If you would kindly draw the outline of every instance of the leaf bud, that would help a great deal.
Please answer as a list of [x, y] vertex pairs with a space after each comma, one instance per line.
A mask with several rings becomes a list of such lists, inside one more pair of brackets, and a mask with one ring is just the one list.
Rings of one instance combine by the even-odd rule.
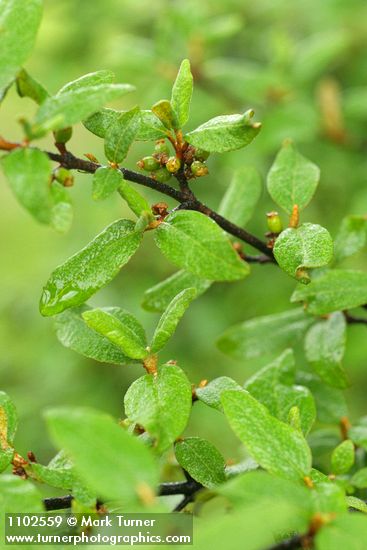
[[72, 186], [74, 182], [74, 178], [71, 172], [65, 168], [63, 167], [59, 167], [54, 171], [53, 175], [55, 180], [56, 180], [60, 183], [65, 187], [70, 187]]
[[152, 156], [147, 156], [137, 162], [137, 166], [142, 169], [150, 172], [153, 171], [160, 169], [160, 165], [159, 161]]
[[267, 223], [269, 231], [274, 234], [280, 234], [283, 228], [282, 221], [278, 213], [278, 212], [273, 211], [268, 213], [267, 214]]
[[152, 173], [152, 177], [158, 181], [162, 183], [168, 182], [171, 177], [170, 171], [169, 173], [166, 169], [167, 168], [161, 168], [156, 171]]
[[191, 170], [192, 174], [196, 177], [201, 177], [207, 175], [209, 172], [207, 167], [203, 162], [199, 161], [194, 161], [191, 165]]
[[177, 157], [173, 156], [171, 156], [168, 160], [166, 164], [166, 168], [170, 173], [174, 173], [178, 171], [179, 170], [181, 166], [181, 162]]

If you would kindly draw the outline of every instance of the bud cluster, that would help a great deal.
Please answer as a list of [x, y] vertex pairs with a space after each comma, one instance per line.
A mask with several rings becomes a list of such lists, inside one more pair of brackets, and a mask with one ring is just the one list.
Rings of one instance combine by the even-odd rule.
[[209, 173], [205, 162], [210, 153], [201, 149], [192, 146], [185, 143], [182, 148], [180, 157], [177, 155], [170, 156], [169, 146], [164, 139], [157, 140], [152, 154], [143, 158], [137, 162], [137, 167], [150, 173], [151, 177], [162, 183], [167, 182], [173, 175], [182, 170], [187, 178], [190, 179], [204, 176]]

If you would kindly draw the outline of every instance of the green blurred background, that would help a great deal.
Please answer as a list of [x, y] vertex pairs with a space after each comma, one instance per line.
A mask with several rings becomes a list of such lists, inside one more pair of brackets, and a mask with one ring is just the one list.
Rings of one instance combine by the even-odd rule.
[[[135, 84], [137, 91], [113, 106], [126, 109], [137, 103], [145, 109], [168, 95], [180, 61], [189, 56], [196, 79], [190, 129], [213, 116], [254, 108], [263, 128], [258, 138], [245, 150], [224, 155], [212, 155], [208, 161], [210, 176], [194, 183], [198, 196], [216, 208], [235, 168], [253, 164], [265, 175], [284, 137], [292, 137], [302, 152], [321, 167], [321, 183], [314, 201], [303, 215], [303, 220], [323, 224], [334, 236], [344, 214], [367, 214], [367, 55], [367, 4], [362, 0], [287, 1], [281, 0], [177, 0], [57, 0], [46, 0], [44, 16], [35, 50], [26, 67], [51, 92], [84, 73], [105, 68], [114, 70], [118, 81]], [[15, 399], [21, 418], [17, 447], [22, 454], [32, 449], [42, 463], [53, 455], [41, 413], [46, 407], [64, 404], [90, 405], [123, 417], [123, 395], [130, 382], [142, 374], [140, 367], [124, 368], [96, 363], [62, 347], [56, 339], [51, 320], [42, 318], [37, 309], [41, 289], [53, 268], [83, 246], [111, 221], [130, 214], [117, 196], [97, 204], [91, 200], [91, 176], [78, 174], [71, 193], [76, 210], [71, 232], [62, 236], [38, 224], [18, 205], [0, 173], [1, 216], [0, 221], [1, 257], [1, 387]], [[176, 359], [194, 382], [227, 374], [242, 383], [262, 362], [240, 363], [226, 357], [215, 348], [215, 339], [229, 326], [245, 319], [289, 309], [289, 298], [295, 282], [272, 265], [254, 266], [250, 278], [233, 284], [217, 284], [191, 306], [162, 360]], [[113, 282], [91, 299], [91, 305], [117, 305], [132, 311], [151, 333], [159, 315], [145, 312], [140, 306], [143, 291], [175, 271], [162, 256], [148, 233], [141, 250]], [[353, 383], [347, 394], [353, 417], [366, 412], [367, 366], [364, 361], [367, 354], [366, 327], [357, 325], [348, 329], [348, 350], [345, 364]], [[208, 437], [228, 458], [240, 456], [239, 446], [218, 413], [196, 403], [187, 433]], [[0, 133], [11, 140], [23, 137], [17, 119], [21, 115], [32, 115], [35, 106], [27, 99], [20, 99], [12, 89], [1, 109]], [[69, 146], [77, 156], [91, 151], [104, 163], [103, 142], [78, 125]], [[266, 230], [266, 212], [274, 208], [264, 188], [262, 200], [249, 229], [261, 237]], [[134, 168], [136, 161], [153, 148], [148, 143], [133, 146], [127, 165]], [[348, 267], [367, 268], [367, 262], [363, 254], [344, 263]], [[154, 192], [143, 191], [152, 203], [162, 198]], [[300, 365], [304, 360], [301, 352], [297, 354]]]

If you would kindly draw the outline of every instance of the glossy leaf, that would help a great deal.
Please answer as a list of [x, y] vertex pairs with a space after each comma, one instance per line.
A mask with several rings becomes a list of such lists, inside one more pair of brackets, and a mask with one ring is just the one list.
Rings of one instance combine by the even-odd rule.
[[187, 288], [195, 288], [196, 292], [196, 297], [198, 297], [206, 291], [210, 287], [212, 283], [193, 274], [183, 270], [182, 270], [175, 273], [163, 281], [145, 291], [142, 303], [142, 307], [148, 311], [157, 312], [163, 312], [174, 297], [183, 290]]
[[240, 226], [245, 226], [252, 216], [262, 193], [262, 184], [260, 176], [258, 172], [255, 168], [248, 166], [249, 167], [238, 169], [234, 174], [230, 184], [220, 204], [218, 212], [224, 217], [228, 219], [233, 223]]
[[366, 217], [360, 216], [347, 216], [342, 221], [341, 225], [334, 242], [334, 251], [335, 261], [339, 262], [361, 250], [366, 245], [367, 229], [367, 221]]
[[316, 417], [316, 410], [314, 400], [309, 390], [302, 386], [294, 385], [295, 379], [295, 364], [292, 350], [286, 350], [283, 354], [271, 363], [263, 368], [248, 379], [244, 387], [247, 391], [261, 403], [266, 406], [270, 413], [277, 418], [285, 422], [289, 421], [289, 414], [292, 408], [296, 406], [299, 411], [300, 427], [304, 433], [308, 433], [314, 422]]
[[37, 112], [35, 122], [35, 128], [51, 130], [57, 130], [70, 126], [87, 118], [100, 109], [106, 103], [124, 95], [134, 90], [132, 86], [128, 84], [115, 84], [111, 83], [112, 78], [110, 72], [100, 71], [102, 72], [86, 75], [73, 82], [66, 85], [55, 95], [45, 100]]
[[183, 469], [188, 472], [190, 476], [205, 487], [212, 489], [221, 484], [226, 480], [225, 475], [225, 462], [223, 457], [214, 445], [207, 440], [197, 437], [190, 437], [182, 440], [175, 444], [175, 455], [178, 462]]
[[51, 213], [53, 204], [50, 191], [51, 165], [47, 155], [37, 149], [29, 148], [19, 148], [6, 155], [0, 160], [5, 174], [12, 190], [17, 199], [23, 207], [29, 211], [40, 223], [49, 224], [51, 220]]
[[309, 313], [317, 315], [322, 315], [335, 311], [354, 308], [367, 303], [367, 274], [360, 271], [350, 270], [329, 270], [315, 279], [308, 285], [298, 285], [291, 297], [291, 302], [304, 302]]
[[298, 376], [300, 383], [301, 383], [309, 388], [316, 402], [317, 417], [320, 422], [327, 423], [339, 423], [342, 417], [348, 416], [348, 409], [344, 394], [341, 390], [332, 387], [327, 385], [317, 377], [309, 373], [299, 373]]
[[181, 128], [185, 125], [189, 118], [190, 106], [193, 89], [193, 77], [191, 73], [189, 60], [185, 58], [182, 62], [177, 76], [172, 89], [171, 104], [176, 115], [179, 127]]
[[119, 170], [109, 167], [99, 167], [94, 174], [93, 179], [92, 196], [94, 200], [102, 200], [106, 198], [116, 191], [121, 183], [123, 179], [121, 172]]
[[[140, 112], [141, 116], [140, 125], [135, 138], [138, 141], [153, 140], [163, 138], [167, 135], [167, 130], [151, 110], [141, 110]], [[104, 108], [92, 115], [82, 123], [88, 130], [99, 137], [105, 138], [108, 127], [115, 122], [124, 111], [118, 111], [108, 108]]]
[[348, 378], [342, 366], [342, 359], [344, 355], [346, 342], [346, 324], [344, 316], [341, 312], [335, 312], [327, 320], [319, 322], [311, 327], [306, 336], [305, 341], [305, 348], [306, 358], [316, 373], [327, 383], [337, 388], [345, 388], [348, 384]]
[[299, 153], [291, 141], [288, 140], [284, 143], [282, 148], [279, 152], [269, 172], [267, 179], [267, 184], [268, 190], [273, 200], [289, 214], [291, 214], [294, 205], [298, 205], [299, 210], [303, 210], [308, 204], [312, 198], [319, 182], [320, 172], [318, 167]]
[[159, 367], [157, 375], [148, 374], [136, 380], [129, 388], [124, 397], [125, 412], [129, 419], [142, 425], [149, 433], [153, 437], [157, 439], [157, 450], [161, 452], [168, 448], [182, 433], [186, 426], [191, 412], [192, 400], [191, 385], [183, 371], [176, 366], [167, 364]]
[[[123, 365], [127, 365], [135, 362], [128, 357], [118, 347], [105, 337], [99, 334], [88, 326], [82, 318], [82, 313], [89, 309], [85, 306], [81, 306], [76, 308], [71, 308], [63, 312], [55, 317], [55, 327], [58, 340], [66, 347], [89, 358], [105, 363], [109, 363]], [[109, 312], [119, 319], [123, 323], [127, 318], [130, 322], [130, 314], [119, 308], [105, 308], [105, 311]]]
[[329, 232], [324, 228], [315, 224], [305, 223], [295, 229], [289, 228], [282, 232], [276, 240], [274, 248], [274, 255], [279, 265], [284, 271], [301, 282], [307, 284], [311, 281], [307, 269], [319, 267], [329, 264], [333, 256], [333, 243]]
[[179, 123], [176, 114], [173, 109], [172, 105], [170, 101], [164, 99], [159, 101], [152, 106], [151, 110], [154, 114], [168, 130], [173, 129], [178, 129]]
[[222, 394], [222, 402], [225, 414], [232, 429], [244, 444], [252, 457], [266, 470], [273, 474], [290, 479], [298, 480], [309, 474], [311, 467], [311, 454], [308, 446], [302, 435], [290, 426], [278, 420], [270, 414], [266, 408], [262, 405], [247, 392], [228, 391]]
[[194, 146], [204, 149], [205, 151], [222, 153], [242, 148], [252, 142], [259, 132], [262, 124], [250, 122], [254, 112], [250, 110], [243, 114], [239, 114], [219, 116], [212, 119], [198, 127], [196, 129], [185, 135], [185, 139]]
[[178, 294], [170, 303], [160, 319], [153, 336], [150, 346], [152, 352], [155, 353], [161, 350], [174, 333], [179, 322], [191, 302], [196, 296], [196, 290], [193, 288], [187, 288]]
[[16, 83], [17, 91], [20, 97], [28, 97], [33, 100], [39, 105], [45, 101], [49, 95], [43, 86], [29, 75], [29, 74], [25, 69], [21, 69], [17, 74]]
[[154, 494], [158, 479], [158, 467], [149, 449], [141, 442], [127, 433], [107, 414], [91, 409], [79, 407], [74, 409], [66, 408], [52, 409], [47, 412], [46, 418], [51, 438], [57, 446], [66, 450], [73, 460], [77, 471], [85, 482], [103, 498], [121, 500], [127, 505], [139, 502], [142, 489]]
[[151, 208], [149, 204], [143, 195], [138, 192], [131, 184], [124, 179], [121, 180], [118, 189], [118, 191], [121, 197], [125, 200], [129, 207], [134, 213], [138, 217], [145, 213], [152, 219], [154, 218], [151, 212]]
[[131, 110], [124, 112], [107, 128], [105, 139], [105, 154], [109, 161], [116, 163], [121, 163], [126, 157], [129, 149], [135, 138], [140, 125], [140, 111], [138, 107], [136, 107]]
[[70, 229], [73, 218], [73, 209], [70, 197], [66, 188], [56, 181], [53, 181], [50, 187], [50, 193], [52, 205], [51, 210], [51, 219], [50, 224], [55, 230], [61, 233], [66, 233]]
[[52, 487], [69, 490], [74, 486], [75, 478], [75, 473], [72, 467], [66, 468], [52, 468], [42, 465], [38, 463], [32, 463], [32, 471], [36, 476], [37, 480], [48, 485]]
[[224, 377], [219, 377], [211, 381], [203, 387], [199, 387], [195, 388], [195, 393], [198, 399], [207, 405], [219, 411], [223, 412], [223, 408], [221, 402], [221, 396], [224, 391], [233, 390], [242, 390], [241, 386], [235, 381], [229, 377], [223, 376]]
[[352, 467], [354, 463], [355, 459], [355, 451], [353, 442], [348, 439], [341, 443], [334, 449], [332, 454], [331, 459], [332, 472], [338, 475], [347, 473]]
[[241, 260], [231, 245], [226, 235], [213, 220], [198, 212], [181, 210], [170, 214], [158, 227], [155, 233], [156, 243], [166, 257], [176, 265], [203, 278], [211, 280], [235, 280], [245, 277], [250, 272], [247, 264]]
[[0, 12], [0, 26], [1, 30], [0, 39], [0, 91], [7, 87], [15, 77], [22, 64], [24, 63], [32, 51], [42, 14], [42, 0], [2, 0]]
[[55, 269], [45, 286], [41, 297], [40, 306], [41, 314], [47, 316], [59, 313], [70, 307], [77, 306], [84, 302], [100, 288], [107, 284], [129, 260], [139, 246], [142, 235], [134, 231], [134, 223], [128, 220], [118, 220], [107, 227], [84, 248], [75, 254], [64, 263]]
[[83, 318], [89, 327], [108, 340], [117, 347], [128, 357], [138, 360], [144, 359], [148, 354], [146, 347], [146, 339], [144, 330], [138, 321], [132, 315], [128, 314], [124, 316], [115, 316], [113, 310], [107, 311], [104, 309], [87, 310], [81, 314]]
[[[255, 318], [234, 326], [226, 330], [224, 334], [218, 340], [217, 345], [221, 351], [235, 358], [242, 359], [252, 359], [264, 355], [273, 355], [282, 351], [301, 338], [307, 329], [313, 322], [313, 318], [306, 315], [302, 309], [295, 309], [271, 315]], [[271, 338], [264, 338], [264, 334], [271, 334]]]

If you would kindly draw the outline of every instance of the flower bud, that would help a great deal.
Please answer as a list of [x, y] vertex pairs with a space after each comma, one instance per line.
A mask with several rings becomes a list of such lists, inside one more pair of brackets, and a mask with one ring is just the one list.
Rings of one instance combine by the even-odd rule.
[[196, 177], [201, 177], [207, 175], [209, 172], [207, 167], [203, 162], [199, 161], [194, 161], [191, 165], [191, 170], [192, 174]]
[[273, 211], [274, 212], [271, 212], [267, 213], [267, 222], [268, 228], [271, 233], [277, 234], [281, 233], [281, 232], [283, 228], [282, 221], [278, 213]]
[[74, 182], [74, 178], [71, 172], [65, 168], [64, 167], [60, 167], [55, 170], [53, 174], [54, 178], [55, 179], [65, 187], [70, 187], [72, 186]]
[[181, 162], [177, 157], [173, 156], [171, 156], [168, 160], [166, 164], [166, 168], [170, 173], [174, 173], [178, 171], [179, 170], [181, 166]]
[[153, 171], [160, 169], [160, 165], [159, 161], [152, 156], [146, 156], [137, 163], [137, 166], [142, 169], [150, 172]]
[[68, 127], [58, 130], [57, 129], [54, 133], [55, 142], [57, 143], [61, 143], [65, 144], [66, 143], [71, 139], [73, 130], [72, 127]]
[[171, 177], [171, 174], [165, 169], [167, 168], [161, 168], [156, 171], [152, 173], [152, 177], [153, 177], [158, 181], [162, 183], [168, 182]]
[[158, 154], [164, 154], [168, 155], [169, 153], [169, 148], [164, 139], [163, 139], [156, 141], [155, 148], [155, 153]]
[[207, 160], [210, 154], [211, 153], [200, 148], [195, 148], [195, 154], [194, 152], [195, 159], [200, 160], [198, 161], [203, 161]]

